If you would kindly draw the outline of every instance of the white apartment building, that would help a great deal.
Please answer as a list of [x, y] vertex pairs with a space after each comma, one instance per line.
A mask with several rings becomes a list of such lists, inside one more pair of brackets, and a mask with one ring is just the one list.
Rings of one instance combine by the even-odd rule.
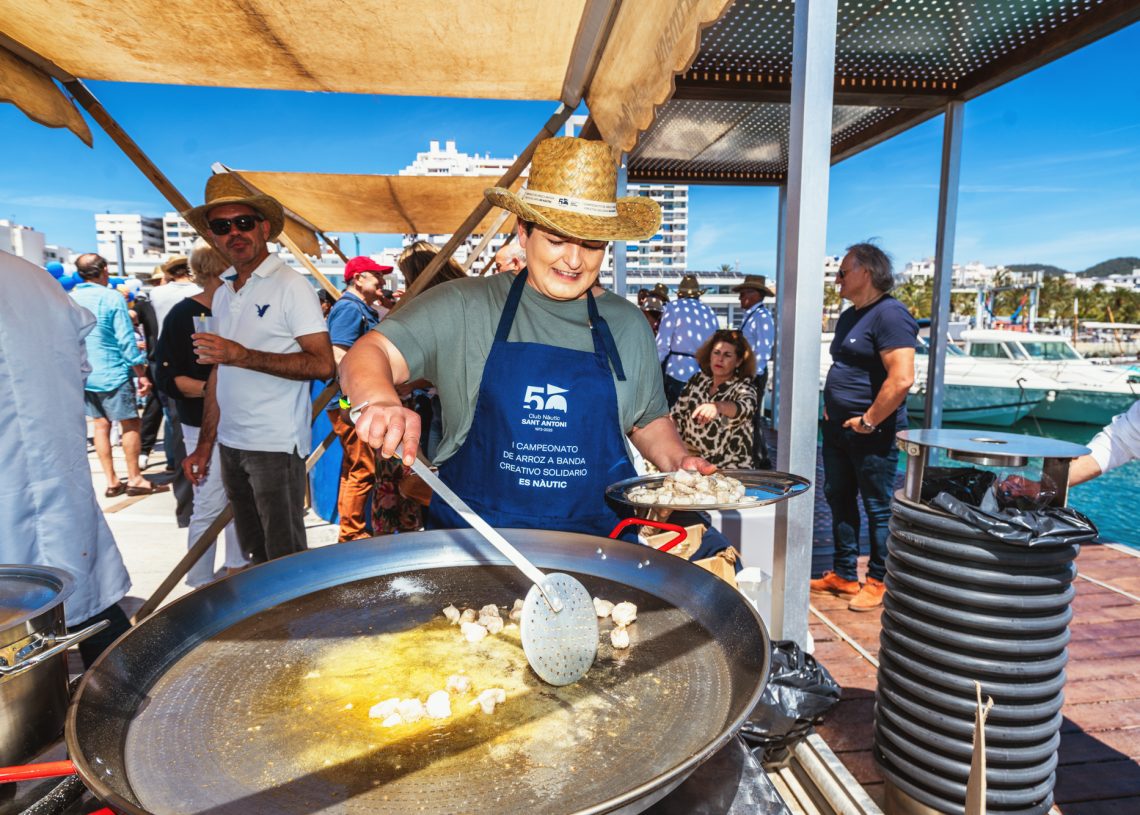
[[0, 251], [4, 251], [22, 258], [42, 267], [47, 261], [45, 250], [45, 235], [31, 227], [20, 225], [5, 219], [0, 219]]
[[176, 256], [181, 255], [188, 257], [198, 236], [195, 230], [176, 212], [166, 212], [162, 219], [162, 230], [164, 250], [167, 255]]
[[626, 243], [626, 259], [627, 275], [641, 275], [645, 273], [667, 283], [678, 283], [687, 266], [688, 210], [688, 186], [678, 184], [632, 183], [627, 186], [627, 196], [647, 196], [658, 202], [662, 209], [663, 221], [658, 233], [648, 240]]
[[[415, 161], [398, 172], [403, 176], [478, 176], [501, 177], [513, 164], [517, 157], [507, 158], [492, 158], [489, 153], [481, 155], [458, 152], [455, 140], [446, 140], [441, 150], [439, 140], [430, 140], [428, 151], [417, 153]], [[482, 234], [473, 234], [455, 250], [454, 257], [458, 263], [464, 263], [482, 240]], [[417, 240], [423, 240], [442, 247], [451, 236], [447, 234], [405, 234], [403, 245], [407, 246]], [[487, 257], [491, 257], [502, 246], [506, 236], [498, 235], [492, 239]]]
[[165, 248], [163, 237], [163, 222], [161, 218], [144, 216], [136, 213], [103, 213], [95, 215], [97, 252], [109, 261], [112, 267], [117, 268], [118, 252], [118, 236], [122, 235], [123, 259], [128, 265], [133, 261], [141, 261], [145, 259], [153, 265], [161, 262], [161, 256]]
[[69, 247], [52, 244], [45, 244], [44, 251], [45, 264], [54, 261], [65, 265], [73, 263], [75, 257], [77, 257], [77, 253]]

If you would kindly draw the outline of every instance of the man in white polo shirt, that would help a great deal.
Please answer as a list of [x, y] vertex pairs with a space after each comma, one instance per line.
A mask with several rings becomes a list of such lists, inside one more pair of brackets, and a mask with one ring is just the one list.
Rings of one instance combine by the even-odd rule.
[[195, 484], [206, 475], [214, 442], [218, 443], [223, 483], [234, 511], [235, 526], [244, 553], [254, 564], [307, 549], [303, 519], [306, 472], [304, 461], [311, 448], [311, 415], [308, 380], [332, 378], [336, 372], [332, 348], [316, 291], [304, 277], [269, 252], [266, 243], [281, 234], [285, 218], [280, 203], [266, 195], [249, 195], [243, 185], [226, 173], [210, 177], [206, 187], [206, 203], [187, 212], [184, 218], [202, 234], [210, 232], [217, 247], [232, 262], [211, 304], [217, 332], [192, 335], [200, 363], [215, 365], [207, 383], [203, 421], [196, 449], [183, 462], [184, 471]]

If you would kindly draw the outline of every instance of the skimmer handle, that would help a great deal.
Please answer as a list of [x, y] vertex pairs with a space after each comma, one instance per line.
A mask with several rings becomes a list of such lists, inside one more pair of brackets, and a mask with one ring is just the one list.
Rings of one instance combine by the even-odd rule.
[[[425, 464], [417, 457], [412, 466], [412, 470], [481, 535], [489, 542], [539, 588], [550, 607], [556, 613], [562, 611], [562, 603], [558, 596], [544, 587], [545, 574], [536, 567], [515, 547], [476, 513], [469, 505], [452, 490]], [[396, 452], [397, 456], [402, 458], [402, 445]]]

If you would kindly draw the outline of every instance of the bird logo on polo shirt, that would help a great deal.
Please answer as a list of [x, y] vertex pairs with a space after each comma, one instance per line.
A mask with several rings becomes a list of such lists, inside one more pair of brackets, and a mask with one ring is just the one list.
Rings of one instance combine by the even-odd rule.
[[255, 307], [257, 311], [259, 318], [264, 316], [270, 305], [270, 304], [261, 305], [255, 304]]

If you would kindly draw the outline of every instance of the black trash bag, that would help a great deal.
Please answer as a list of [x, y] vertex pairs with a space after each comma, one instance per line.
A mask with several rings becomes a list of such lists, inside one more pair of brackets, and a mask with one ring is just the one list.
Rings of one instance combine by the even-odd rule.
[[801, 738], [838, 703], [842, 689], [825, 668], [810, 655], [805, 653], [793, 640], [772, 641], [772, 654], [769, 678], [759, 702], [742, 727], [741, 734], [749, 744], [763, 747], [765, 760], [770, 760], [788, 746]]
[[980, 506], [996, 477], [993, 472], [971, 467], [930, 467], [925, 470], [921, 490], [921, 501], [929, 505], [937, 494], [945, 492], [972, 506]]
[[1003, 509], [986, 509], [969, 506], [948, 493], [939, 493], [931, 504], [954, 516], [964, 523], [1004, 543], [1028, 547], [1073, 545], [1094, 540], [1098, 534], [1097, 528], [1091, 520], [1071, 507], [1049, 507], [1028, 511], [1020, 510], [1012, 507]]

